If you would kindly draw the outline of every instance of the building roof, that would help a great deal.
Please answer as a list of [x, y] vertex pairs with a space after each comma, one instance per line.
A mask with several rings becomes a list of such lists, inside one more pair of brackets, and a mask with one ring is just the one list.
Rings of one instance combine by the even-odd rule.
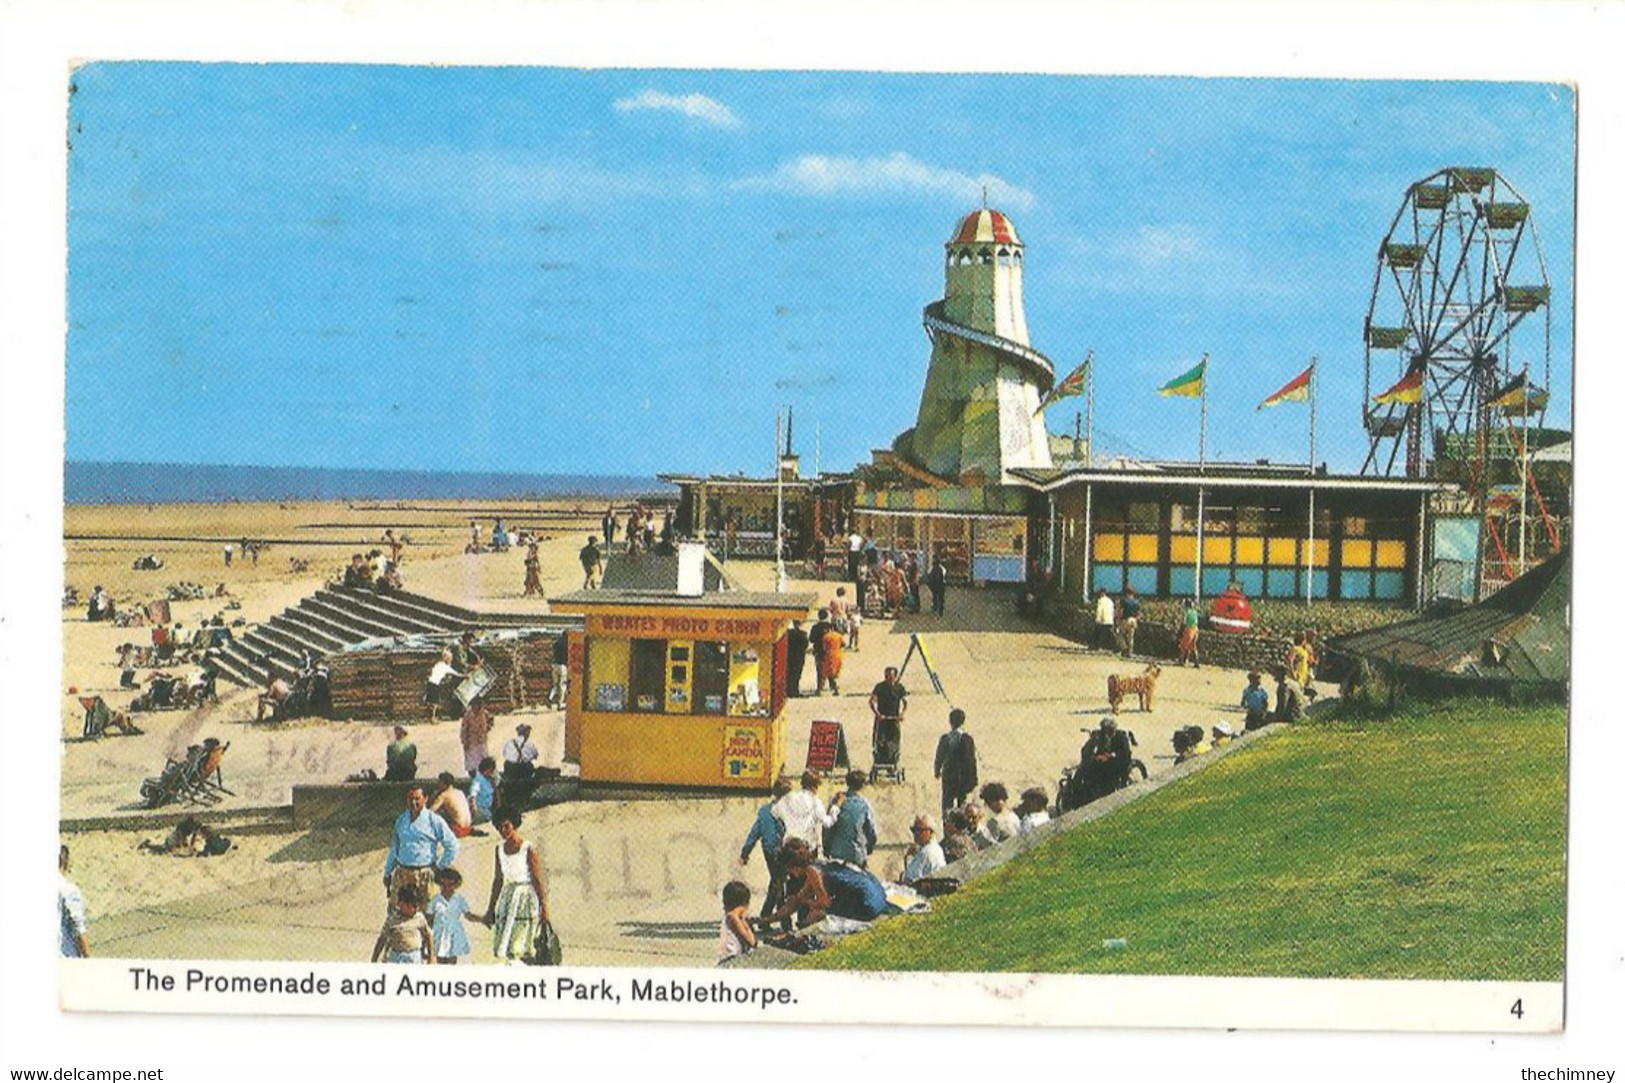
[[[775, 490], [781, 482], [771, 476], [720, 475], [660, 474], [656, 478], [665, 483], [678, 486], [697, 486], [703, 484], [709, 487]], [[794, 478], [785, 478], [782, 483], [785, 489], [803, 488], [810, 489], [822, 486], [845, 484], [854, 479], [852, 474], [825, 473], [819, 476], [805, 476]]]
[[1071, 466], [1046, 470], [1019, 468], [1008, 472], [1015, 482], [1047, 493], [1075, 484], [1092, 483], [1155, 487], [1170, 486], [1200, 486], [1210, 489], [1237, 488], [1270, 488], [1424, 493], [1455, 490], [1455, 484], [1429, 479], [1399, 478], [1309, 473], [1307, 466], [1263, 463], [1209, 463], [1202, 465], [1180, 462], [1137, 462], [1118, 460], [1106, 466]]
[[[676, 592], [679, 576], [679, 558], [676, 553], [614, 552], [605, 557], [602, 585], [604, 590], [652, 593]], [[720, 589], [723, 575], [716, 564], [707, 562], [703, 570], [703, 587], [708, 591]]]
[[989, 208], [981, 208], [964, 217], [948, 244], [1003, 243], [1022, 245], [1011, 220], [1002, 212]]
[[684, 596], [667, 591], [610, 590], [601, 589], [577, 591], [551, 599], [551, 605], [557, 607], [640, 606], [667, 608], [679, 607], [701, 609], [745, 609], [794, 613], [811, 612], [819, 597], [811, 592], [723, 591], [694, 596]]
[[1495, 678], [1519, 682], [1557, 683], [1567, 680], [1570, 663], [1570, 637], [1568, 609], [1572, 586], [1571, 560], [1566, 550], [1532, 569], [1486, 600], [1453, 612], [1429, 615], [1333, 639], [1327, 644], [1333, 651], [1442, 675], [1469, 678]]

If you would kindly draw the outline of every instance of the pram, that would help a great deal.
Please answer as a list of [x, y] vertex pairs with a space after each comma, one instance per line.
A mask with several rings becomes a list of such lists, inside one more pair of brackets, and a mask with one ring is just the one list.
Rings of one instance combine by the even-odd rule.
[[884, 718], [877, 716], [874, 721], [872, 732], [873, 765], [868, 778], [871, 783], [881, 780], [896, 782], [906, 781], [906, 769], [900, 765], [901, 718]]

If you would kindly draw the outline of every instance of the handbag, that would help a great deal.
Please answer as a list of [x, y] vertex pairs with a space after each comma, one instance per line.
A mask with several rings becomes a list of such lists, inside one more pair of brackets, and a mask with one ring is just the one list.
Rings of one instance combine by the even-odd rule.
[[555, 931], [550, 922], [544, 919], [533, 945], [533, 951], [526, 961], [535, 966], [559, 966], [562, 960], [562, 949]]

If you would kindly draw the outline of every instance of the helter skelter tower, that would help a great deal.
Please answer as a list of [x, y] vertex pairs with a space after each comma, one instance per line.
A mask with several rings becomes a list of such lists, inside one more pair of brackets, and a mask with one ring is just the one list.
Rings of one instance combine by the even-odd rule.
[[945, 296], [924, 309], [923, 322], [933, 348], [915, 427], [897, 439], [896, 450], [919, 467], [950, 481], [1000, 483], [1008, 469], [1052, 467], [1048, 439], [1039, 403], [1054, 382], [1053, 364], [1029, 344], [1022, 294], [1023, 246], [1009, 217], [986, 206], [965, 216], [945, 247]]

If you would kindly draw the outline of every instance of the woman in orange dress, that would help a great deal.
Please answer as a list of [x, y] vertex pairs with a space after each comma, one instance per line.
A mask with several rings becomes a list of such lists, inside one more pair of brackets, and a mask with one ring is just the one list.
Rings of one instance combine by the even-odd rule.
[[831, 627], [824, 633], [822, 653], [818, 657], [819, 677], [829, 685], [832, 695], [839, 695], [838, 680], [841, 671], [843, 658], [843, 636]]

